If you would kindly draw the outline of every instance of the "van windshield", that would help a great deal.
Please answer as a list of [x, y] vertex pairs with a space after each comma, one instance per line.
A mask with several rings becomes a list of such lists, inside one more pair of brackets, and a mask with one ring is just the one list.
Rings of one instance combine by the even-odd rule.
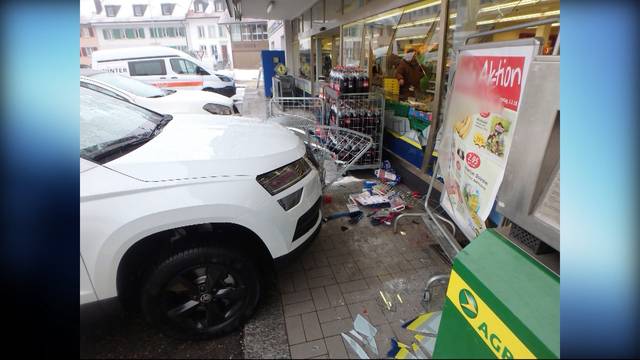
[[131, 93], [138, 96], [149, 98], [166, 96], [172, 94], [174, 91], [163, 90], [135, 79], [114, 74], [112, 73], [106, 72], [93, 75], [90, 77]]

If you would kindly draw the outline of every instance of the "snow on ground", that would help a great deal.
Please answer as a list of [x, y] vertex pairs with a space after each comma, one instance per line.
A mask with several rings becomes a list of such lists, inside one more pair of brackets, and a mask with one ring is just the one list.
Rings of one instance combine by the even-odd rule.
[[233, 75], [236, 81], [240, 81], [257, 80], [259, 72], [259, 69], [236, 69], [232, 70]]

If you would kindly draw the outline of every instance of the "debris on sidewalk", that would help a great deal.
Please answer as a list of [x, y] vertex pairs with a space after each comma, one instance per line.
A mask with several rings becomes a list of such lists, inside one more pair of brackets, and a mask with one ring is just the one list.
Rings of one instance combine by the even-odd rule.
[[437, 312], [424, 313], [418, 316], [414, 319], [402, 326], [409, 330], [421, 333], [432, 334], [436, 334], [438, 330], [439, 325], [442, 313], [441, 311], [435, 311]]
[[348, 336], [344, 333], [340, 334], [346, 342], [353, 351], [357, 354], [360, 359], [369, 359], [369, 357], [362, 347], [352, 338]]
[[378, 355], [377, 345], [375, 340], [375, 336], [377, 333], [377, 329], [372, 325], [363, 317], [358, 313], [354, 322], [354, 330], [362, 334], [365, 338], [366, 343], [368, 344], [374, 354]]
[[[353, 323], [353, 329], [348, 332], [351, 336], [344, 333], [341, 334], [343, 338], [355, 353], [362, 359], [369, 359], [369, 356], [360, 343], [370, 350], [371, 353], [375, 355], [375, 358], [379, 358], [379, 353], [375, 339], [378, 330], [361, 315], [357, 314], [356, 318]], [[360, 341], [359, 344], [356, 339]]]

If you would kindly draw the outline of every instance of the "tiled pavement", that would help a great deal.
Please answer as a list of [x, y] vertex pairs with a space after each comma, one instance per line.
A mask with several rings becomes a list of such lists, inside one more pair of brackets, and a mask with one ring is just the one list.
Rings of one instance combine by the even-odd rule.
[[[405, 234], [394, 234], [390, 225], [373, 226], [366, 216], [356, 225], [349, 224], [347, 218], [340, 218], [325, 223], [316, 240], [299, 259], [280, 271], [278, 275], [278, 289], [260, 305], [258, 312], [244, 328], [244, 357], [252, 358], [359, 358], [343, 341], [340, 333], [351, 331], [356, 314], [364, 316], [378, 331], [375, 337], [378, 348], [377, 356], [367, 349], [371, 358], [384, 357], [390, 346], [390, 338], [394, 337], [403, 342], [411, 344], [411, 334], [400, 326], [425, 310], [420, 303], [426, 280], [434, 274], [449, 272], [449, 266], [428, 246], [434, 243], [421, 220], [403, 219], [400, 228]], [[361, 191], [362, 181], [344, 182], [330, 186], [328, 191], [333, 200], [331, 204], [323, 204], [323, 215], [345, 211], [347, 194]], [[256, 89], [247, 88], [243, 112], [250, 117], [265, 113], [266, 101]], [[433, 308], [441, 307], [444, 289], [436, 287], [432, 304]], [[394, 305], [389, 310], [385, 305], [380, 292]], [[358, 177], [369, 177], [373, 171], [357, 172]], [[372, 210], [361, 208], [367, 214]]]
[[[384, 357], [390, 346], [390, 338], [395, 337], [402, 342], [411, 343], [411, 334], [400, 326], [425, 310], [420, 303], [425, 282], [432, 274], [449, 272], [449, 266], [428, 246], [433, 243], [428, 235], [426, 227], [421, 222], [404, 219], [399, 227], [405, 234], [393, 234], [392, 227], [384, 225], [372, 226], [366, 216], [356, 225], [349, 224], [347, 218], [340, 218], [325, 223], [316, 240], [298, 260], [280, 271], [278, 275], [278, 287], [287, 340], [282, 346], [288, 346], [291, 358], [358, 358], [343, 341], [340, 334], [352, 330], [355, 316], [359, 313], [378, 329], [376, 339], [379, 355], [375, 355], [367, 349], [371, 357]], [[346, 210], [345, 202], [347, 194], [360, 191], [363, 182], [356, 181], [329, 188], [333, 203], [323, 205], [323, 215]], [[437, 289], [433, 305], [436, 309], [442, 302], [443, 289]], [[389, 310], [382, 299], [381, 291], [393, 306]], [[244, 352], [248, 357], [269, 357], [262, 354]], [[245, 342], [252, 339], [245, 333]], [[366, 214], [371, 210], [363, 208]]]

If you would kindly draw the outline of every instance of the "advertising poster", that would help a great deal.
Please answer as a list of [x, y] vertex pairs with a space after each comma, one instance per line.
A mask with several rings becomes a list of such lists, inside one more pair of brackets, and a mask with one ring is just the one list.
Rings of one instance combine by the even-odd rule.
[[475, 238], [485, 227], [484, 222], [490, 213], [503, 178], [514, 132], [518, 121], [518, 111], [528, 71], [537, 43], [530, 41], [528, 45], [462, 50], [458, 55], [458, 62], [444, 125], [442, 142], [439, 149], [440, 157], [440, 164], [445, 184], [440, 203], [469, 239]]

